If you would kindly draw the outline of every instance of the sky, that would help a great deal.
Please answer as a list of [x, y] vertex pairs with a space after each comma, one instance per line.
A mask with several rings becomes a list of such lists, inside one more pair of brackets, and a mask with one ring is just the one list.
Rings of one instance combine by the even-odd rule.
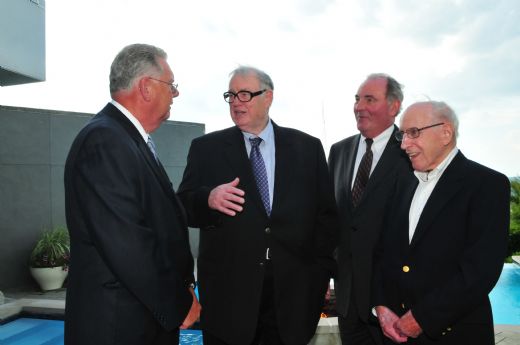
[[109, 101], [108, 76], [111, 62], [123, 46], [133, 43], [147, 43], [157, 45], [166, 51], [180, 91], [172, 106], [171, 120], [204, 123], [207, 133], [233, 125], [229, 115], [229, 108], [221, 95], [228, 89], [229, 73], [239, 65], [251, 65], [266, 71], [274, 81], [274, 101], [269, 114], [278, 125], [296, 128], [320, 138], [327, 154], [332, 143], [357, 133], [353, 111], [354, 95], [368, 74], [379, 72], [388, 73], [404, 85], [404, 109], [413, 102], [431, 99], [447, 102], [457, 113], [460, 121], [458, 146], [467, 157], [512, 177], [520, 175], [520, 17], [520, 0], [264, 0], [260, 1], [214, 0], [183, 1], [175, 0], [46, 0], [46, 82], [0, 88], [0, 105], [96, 113]]

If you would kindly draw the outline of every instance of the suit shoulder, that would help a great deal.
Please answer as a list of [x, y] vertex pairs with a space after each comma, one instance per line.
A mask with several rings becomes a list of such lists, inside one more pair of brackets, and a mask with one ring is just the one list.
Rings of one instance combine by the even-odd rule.
[[312, 143], [310, 142], [317, 143], [321, 143], [320, 139], [311, 135], [300, 130], [288, 127], [284, 127], [278, 126], [275, 130], [275, 136], [277, 135], [282, 136], [287, 139], [290, 140], [296, 140], [301, 143], [302, 141]]
[[233, 136], [237, 135], [237, 128], [233, 127], [228, 128], [204, 134], [200, 136], [193, 139], [191, 145], [194, 146], [198, 146], [213, 145], [230, 140]]
[[468, 170], [471, 169], [473, 175], [478, 177], [482, 179], [491, 180], [498, 182], [504, 182], [510, 185], [509, 179], [506, 175], [500, 172], [479, 163], [468, 159], [467, 158]]
[[350, 151], [355, 149], [357, 142], [358, 137], [359, 139], [359, 134], [345, 138], [333, 144], [330, 149], [330, 153], [332, 157], [337, 153], [342, 156], [345, 155], [345, 152], [350, 152]]
[[332, 147], [336, 148], [345, 147], [349, 147], [356, 144], [356, 140], [359, 138], [359, 134], [357, 134], [343, 139], [333, 144]]
[[91, 141], [95, 141], [99, 139], [101, 140], [105, 139], [111, 142], [116, 142], [119, 140], [125, 140], [127, 137], [124, 130], [117, 122], [112, 119], [108, 117], [97, 114], [81, 129], [76, 138], [76, 141], [82, 141], [80, 142]]

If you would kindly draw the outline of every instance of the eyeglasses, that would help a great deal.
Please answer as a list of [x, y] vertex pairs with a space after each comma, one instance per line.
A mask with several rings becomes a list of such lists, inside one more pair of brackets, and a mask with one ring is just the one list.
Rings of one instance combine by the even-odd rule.
[[148, 77], [148, 78], [165, 84], [169, 85], [170, 88], [172, 93], [177, 93], [178, 91], [178, 83], [168, 82], [158, 79], [152, 77]]
[[251, 101], [253, 97], [263, 94], [268, 89], [264, 89], [256, 92], [252, 92], [243, 90], [236, 93], [230, 91], [226, 92], [223, 94], [224, 100], [228, 103], [233, 103], [233, 102], [237, 97], [239, 101], [243, 102], [247, 102]]
[[395, 137], [398, 141], [402, 141], [404, 139], [405, 135], [409, 138], [412, 139], [419, 137], [421, 131], [426, 129], [442, 125], [445, 123], [438, 123], [420, 128], [414, 127], [408, 129], [404, 131], [399, 131], [395, 133]]

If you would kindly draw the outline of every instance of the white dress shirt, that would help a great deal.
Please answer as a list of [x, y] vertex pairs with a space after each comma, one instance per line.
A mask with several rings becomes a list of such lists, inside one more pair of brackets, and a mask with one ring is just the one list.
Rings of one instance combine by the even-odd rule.
[[[369, 177], [379, 161], [390, 138], [394, 130], [394, 125], [392, 125], [389, 127], [379, 135], [373, 139], [371, 150], [373, 154], [373, 158]], [[366, 151], [367, 146], [365, 140], [367, 138], [360, 134], [360, 141], [358, 147], [354, 169], [353, 177], [351, 183], [351, 188], [352, 190], [355, 181], [355, 177], [361, 161], [363, 156]]]
[[409, 243], [411, 243], [414, 234], [420, 217], [425, 205], [434, 189], [437, 183], [447, 167], [458, 152], [458, 148], [456, 146], [441, 163], [434, 169], [428, 172], [413, 171], [419, 182], [412, 201], [409, 212]]

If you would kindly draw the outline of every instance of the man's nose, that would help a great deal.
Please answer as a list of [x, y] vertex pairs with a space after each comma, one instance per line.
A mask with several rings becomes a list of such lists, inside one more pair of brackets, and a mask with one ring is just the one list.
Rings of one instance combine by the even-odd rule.
[[401, 149], [405, 150], [409, 145], [409, 141], [411, 140], [405, 132], [403, 135], [403, 137], [401, 143]]
[[234, 104], [239, 104], [243, 103], [239, 100], [238, 96], [234, 96], [233, 99], [233, 100], [230, 104], [236, 105]]

